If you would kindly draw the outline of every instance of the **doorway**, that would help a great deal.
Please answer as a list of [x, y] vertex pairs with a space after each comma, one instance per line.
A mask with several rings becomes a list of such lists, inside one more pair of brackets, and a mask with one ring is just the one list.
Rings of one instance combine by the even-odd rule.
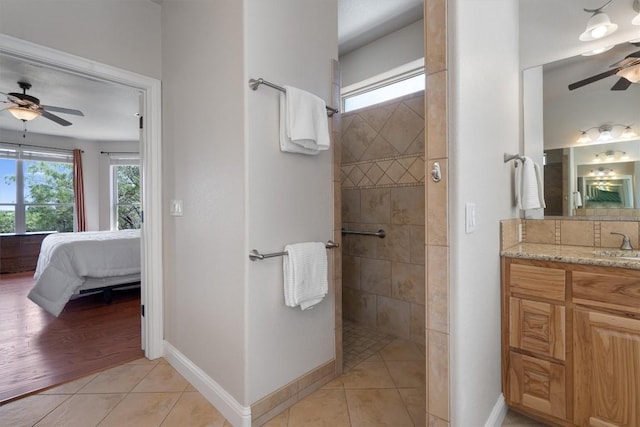
[[141, 236], [141, 273], [143, 285], [141, 291], [141, 319], [142, 339], [141, 346], [146, 357], [152, 360], [163, 355], [162, 252], [162, 214], [161, 135], [161, 85], [159, 80], [120, 69], [0, 34], [0, 54], [40, 66], [55, 69], [91, 79], [127, 86], [138, 90], [142, 95], [144, 111], [144, 125], [140, 133], [140, 159], [142, 187], [142, 207], [144, 214], [144, 220]]

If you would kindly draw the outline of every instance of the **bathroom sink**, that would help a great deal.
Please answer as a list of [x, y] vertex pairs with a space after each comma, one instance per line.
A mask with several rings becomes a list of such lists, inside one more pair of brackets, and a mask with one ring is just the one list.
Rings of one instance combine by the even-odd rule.
[[623, 259], [638, 260], [640, 261], [640, 251], [634, 250], [605, 249], [601, 249], [593, 252], [595, 256], [608, 257], [614, 257]]

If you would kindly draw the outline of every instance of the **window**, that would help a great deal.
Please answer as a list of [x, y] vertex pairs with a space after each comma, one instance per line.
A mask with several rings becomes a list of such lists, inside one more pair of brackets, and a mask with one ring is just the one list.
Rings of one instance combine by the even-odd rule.
[[373, 105], [416, 92], [425, 90], [425, 75], [423, 70], [418, 74], [413, 74], [397, 77], [389, 81], [381, 82], [344, 95], [343, 98], [343, 111], [347, 112]]
[[62, 232], [73, 231], [74, 221], [73, 162], [71, 153], [56, 151], [42, 151], [24, 148], [12, 148], [0, 145], [0, 233], [17, 233], [47, 231], [58, 231]]
[[111, 158], [112, 197], [111, 224], [112, 230], [135, 229], [140, 229], [142, 220], [141, 211], [140, 170], [137, 159], [117, 159]]

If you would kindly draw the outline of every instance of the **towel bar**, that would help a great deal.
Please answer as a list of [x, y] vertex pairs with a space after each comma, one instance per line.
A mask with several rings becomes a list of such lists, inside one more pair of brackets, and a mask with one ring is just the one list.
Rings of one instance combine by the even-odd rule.
[[[263, 84], [272, 88], [280, 91], [286, 93], [285, 88], [274, 84], [261, 78], [257, 79], [250, 79], [248, 83], [250, 88], [255, 91], [262, 84]], [[328, 106], [326, 106], [328, 116], [330, 117], [339, 112], [339, 110]]]
[[[281, 252], [262, 254], [257, 251], [258, 250], [253, 249], [249, 254], [250, 261], [262, 260], [268, 258], [288, 255], [287, 251]], [[340, 245], [330, 240], [329, 240], [325, 246], [328, 249], [338, 248]]]
[[346, 234], [365, 235], [369, 235], [376, 236], [380, 238], [385, 238], [386, 234], [384, 230], [382, 229], [381, 229], [376, 232], [361, 231], [351, 230], [347, 230], [343, 228], [342, 231], [341, 229], [342, 234]]
[[504, 163], [506, 163], [511, 160], [520, 160], [524, 163], [525, 162], [525, 158], [524, 157], [517, 154], [513, 155], [514, 154], [510, 154], [504, 153]]

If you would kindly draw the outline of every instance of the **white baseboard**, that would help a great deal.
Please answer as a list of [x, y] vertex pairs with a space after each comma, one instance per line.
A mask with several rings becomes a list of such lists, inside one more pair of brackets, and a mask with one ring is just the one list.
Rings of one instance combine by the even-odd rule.
[[179, 351], [168, 342], [164, 340], [164, 356], [167, 361], [188, 381], [230, 422], [233, 426], [246, 427], [251, 427], [251, 408], [243, 406], [238, 402], [222, 387]]
[[487, 420], [484, 425], [486, 427], [500, 427], [507, 413], [508, 409], [503, 394], [501, 393], [490, 414]]

